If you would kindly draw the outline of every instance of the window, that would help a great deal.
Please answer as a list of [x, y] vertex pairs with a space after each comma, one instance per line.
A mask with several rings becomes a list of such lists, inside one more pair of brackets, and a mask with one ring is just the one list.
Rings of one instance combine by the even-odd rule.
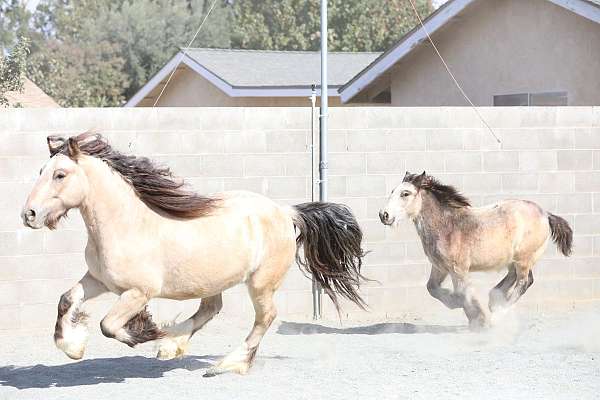
[[525, 93], [517, 94], [497, 95], [493, 96], [493, 105], [496, 106], [568, 106], [568, 92], [541, 92], [539, 93]]

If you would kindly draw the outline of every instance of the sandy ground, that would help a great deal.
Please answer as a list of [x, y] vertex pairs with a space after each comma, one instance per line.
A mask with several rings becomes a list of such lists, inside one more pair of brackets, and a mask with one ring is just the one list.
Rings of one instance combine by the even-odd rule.
[[263, 341], [255, 366], [247, 376], [223, 375], [211, 378], [201, 377], [208, 366], [240, 342], [250, 328], [248, 321], [228, 321], [221, 315], [194, 338], [188, 356], [181, 360], [161, 361], [154, 359], [154, 345], [147, 344], [135, 349], [104, 338], [97, 332], [92, 333], [85, 360], [73, 363], [54, 347], [50, 337], [33, 335], [3, 336], [0, 351], [0, 399], [280, 399], [450, 399], [454, 398], [467, 399], [600, 399], [600, 306], [590, 309], [541, 315], [514, 311], [508, 314], [489, 332], [476, 334], [467, 331], [461, 312], [447, 312], [436, 317], [406, 318], [400, 321], [364, 321], [360, 323], [278, 321]]

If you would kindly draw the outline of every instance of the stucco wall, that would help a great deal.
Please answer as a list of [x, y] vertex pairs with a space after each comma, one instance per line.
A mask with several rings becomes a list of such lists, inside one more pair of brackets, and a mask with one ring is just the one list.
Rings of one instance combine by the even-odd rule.
[[[557, 306], [566, 307], [600, 298], [600, 108], [509, 108], [480, 110], [503, 141], [502, 149], [494, 142], [470, 108], [335, 108], [330, 112], [330, 199], [351, 205], [365, 232], [365, 247], [371, 251], [366, 260], [364, 274], [379, 281], [365, 285], [363, 292], [371, 308], [371, 317], [399, 317], [449, 311], [429, 296], [425, 288], [429, 268], [414, 228], [407, 223], [396, 233], [380, 224], [376, 215], [388, 192], [401, 181], [405, 170], [426, 171], [462, 189], [478, 205], [509, 197], [529, 199], [566, 218], [575, 229], [575, 253], [569, 260], [558, 255], [553, 244], [535, 270], [536, 282], [516, 306], [536, 310]], [[46, 135], [51, 134], [75, 134], [94, 127], [107, 135], [116, 148], [152, 157], [169, 165], [203, 193], [233, 189], [247, 189], [260, 192], [283, 203], [294, 204], [310, 200], [310, 177], [308, 143], [310, 108], [140, 108], [132, 109], [80, 109], [0, 110], [0, 329], [43, 329], [51, 335], [59, 296], [85, 273], [82, 253], [87, 235], [76, 211], [56, 231], [24, 229], [19, 218], [20, 210], [43, 162], [47, 161]], [[311, 312], [310, 282], [294, 267], [276, 297], [281, 319], [307, 317]], [[251, 314], [251, 305], [243, 285], [226, 292], [223, 318]], [[180, 303], [159, 300], [152, 305], [159, 319], [171, 319], [181, 310], [192, 313], [199, 301]], [[89, 305], [94, 319], [100, 320], [116, 297], [107, 294]], [[503, 276], [494, 273], [474, 278], [484, 293]], [[366, 318], [366, 314], [348, 305], [344, 314], [354, 318]], [[326, 316], [334, 316], [330, 302], [324, 298]]]
[[[433, 36], [434, 41], [465, 91], [476, 105], [489, 106], [493, 104], [493, 96], [503, 94], [568, 91], [568, 106], [600, 105], [600, 25], [575, 14], [546, 0], [478, 0], [468, 7], [461, 14]], [[424, 43], [394, 67], [391, 73], [392, 106], [462, 106], [467, 104], [454, 84], [431, 46]]]
[[[304, 97], [230, 97], [211, 83], [194, 71], [185, 66], [181, 66], [176, 72], [160, 98], [157, 106], [162, 107], [306, 107], [311, 105], [308, 96]], [[141, 101], [138, 107], [151, 107], [160, 93], [162, 85], [152, 91], [145, 99]], [[339, 97], [330, 97], [328, 102], [332, 106], [340, 106]]]

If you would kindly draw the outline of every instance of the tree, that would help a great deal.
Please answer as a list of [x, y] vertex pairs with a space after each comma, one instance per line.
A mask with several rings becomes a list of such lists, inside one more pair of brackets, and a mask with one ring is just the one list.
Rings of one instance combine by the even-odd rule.
[[[279, 50], [318, 50], [320, 46], [320, 0], [238, 0], [234, 6], [234, 22], [232, 33], [232, 46], [237, 48]], [[385, 51], [403, 35], [415, 26], [418, 21], [408, 0], [329, 0], [328, 26], [329, 30], [329, 46], [332, 51]], [[417, 7], [423, 18], [432, 11], [431, 0], [416, 0]]]
[[5, 95], [6, 93], [11, 91], [22, 92], [24, 83], [24, 75], [26, 64], [26, 59], [28, 51], [28, 40], [22, 37], [21, 39], [8, 55], [9, 56], [0, 56], [0, 106], [7, 107], [9, 103]]

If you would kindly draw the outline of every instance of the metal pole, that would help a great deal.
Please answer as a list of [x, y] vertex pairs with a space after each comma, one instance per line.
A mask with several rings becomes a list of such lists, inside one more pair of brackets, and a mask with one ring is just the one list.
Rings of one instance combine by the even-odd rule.
[[[320, 116], [319, 120], [320, 124], [319, 145], [320, 145], [319, 160], [319, 201], [324, 202], [328, 200], [327, 184], [328, 166], [328, 159], [327, 154], [328, 150], [327, 135], [328, 97], [327, 64], [327, 44], [328, 40], [327, 17], [327, 0], [321, 0], [321, 95]], [[321, 297], [322, 291], [317, 282], [313, 281], [313, 319], [321, 319], [322, 311]]]

